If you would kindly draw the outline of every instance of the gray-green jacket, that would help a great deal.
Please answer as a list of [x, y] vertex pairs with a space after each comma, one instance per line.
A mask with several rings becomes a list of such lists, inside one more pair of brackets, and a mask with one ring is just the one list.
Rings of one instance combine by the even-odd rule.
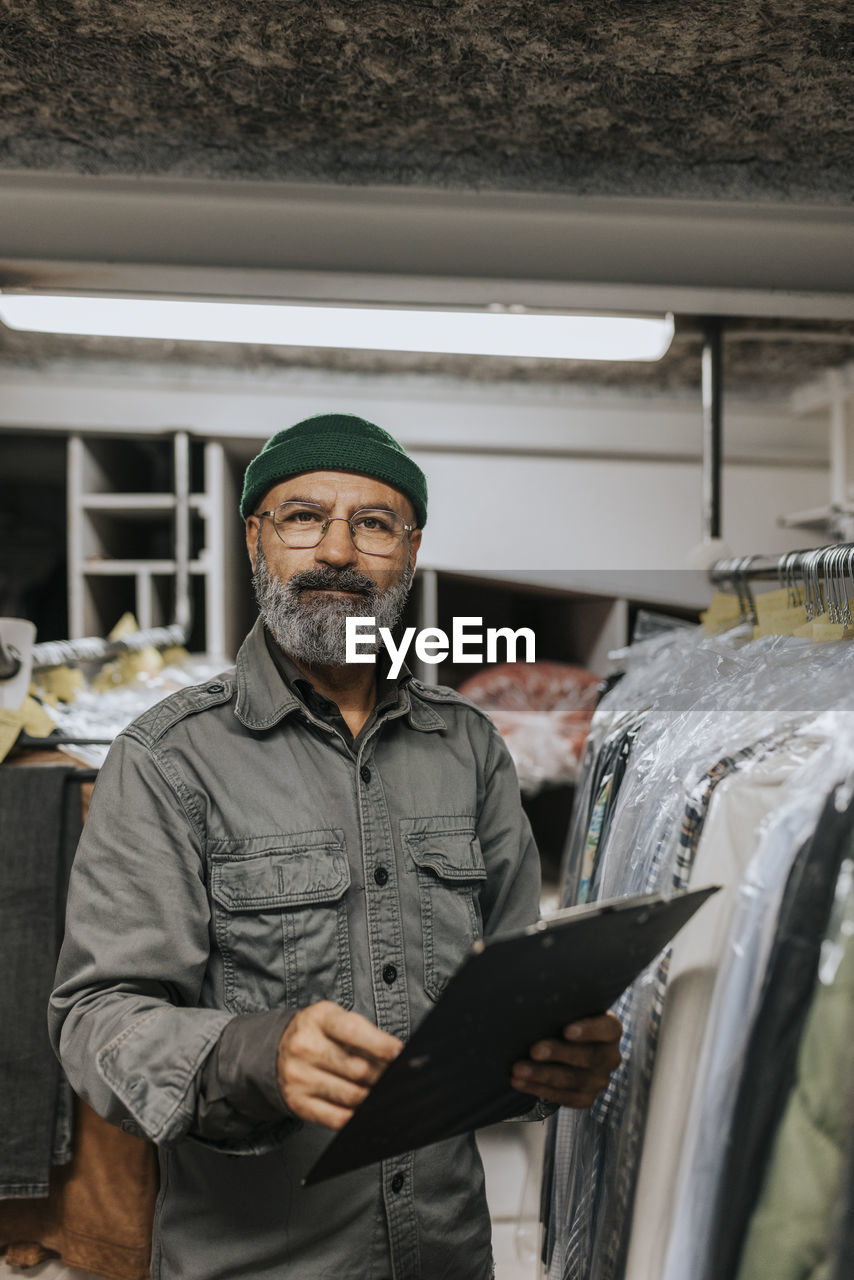
[[[471, 1134], [305, 1189], [299, 1181], [332, 1136], [264, 1103], [242, 1111], [204, 1098], [205, 1069], [227, 1024], [231, 1034], [266, 1011], [298, 1008], [323, 997], [352, 1008], [406, 1040], [477, 936], [529, 924], [538, 912], [539, 863], [507, 750], [488, 718], [453, 692], [405, 679], [354, 745], [296, 694], [274, 663], [258, 623], [240, 650], [234, 672], [168, 697], [119, 736], [100, 774], [71, 879], [66, 933], [50, 1010], [51, 1036], [74, 1089], [104, 1117], [160, 1144], [161, 1180], [152, 1251], [153, 1279], [345, 1280], [481, 1280], [491, 1274], [490, 1228], [479, 1158]], [[247, 1095], [275, 1091], [274, 1036], [265, 1062], [246, 1066]]]

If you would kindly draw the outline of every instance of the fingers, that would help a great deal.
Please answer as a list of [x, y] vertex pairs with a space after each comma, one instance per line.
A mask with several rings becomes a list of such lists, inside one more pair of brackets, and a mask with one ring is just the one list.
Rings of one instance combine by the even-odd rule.
[[611, 1074], [621, 1063], [619, 1043], [622, 1032], [621, 1023], [612, 1013], [586, 1019], [565, 1027], [561, 1040], [556, 1038], [539, 1041], [530, 1048], [530, 1059], [514, 1063], [511, 1074], [511, 1087], [562, 1105], [578, 1108], [589, 1107], [609, 1082]]
[[560, 1064], [545, 1066], [524, 1062], [514, 1064], [511, 1075], [511, 1086], [516, 1089], [559, 1104], [574, 1107], [589, 1107], [609, 1083], [610, 1075], [609, 1071], [567, 1067]]
[[368, 1057], [362, 1052], [344, 1047], [332, 1039], [319, 1037], [312, 1033], [304, 1036], [298, 1036], [289, 1046], [290, 1053], [296, 1051], [299, 1055], [329, 1073], [368, 1088], [377, 1082], [388, 1064], [373, 1057]]
[[307, 1108], [301, 1118], [337, 1131], [344, 1127], [352, 1115], [352, 1109], [344, 1108], [319, 1100], [314, 1100]]
[[382, 1062], [389, 1062], [398, 1056], [403, 1047], [402, 1041], [377, 1027], [361, 1015], [353, 1011], [348, 1011], [330, 1002], [321, 1002], [311, 1008], [317, 1009], [322, 1025], [328, 1036], [350, 1051], [363, 1054]]
[[294, 1014], [280, 1041], [277, 1058], [277, 1075], [280, 1092], [289, 1109], [301, 1118], [336, 1129], [343, 1126], [402, 1047], [402, 1042], [377, 1028], [366, 1019], [329, 1002], [319, 1002]]
[[615, 1014], [609, 1011], [602, 1015], [583, 1019], [571, 1024], [564, 1029], [564, 1038], [570, 1041], [582, 1042], [595, 1041], [609, 1042], [614, 1041], [619, 1042], [622, 1034], [622, 1024]]
[[590, 1042], [580, 1043], [568, 1043], [562, 1040], [539, 1041], [530, 1049], [530, 1059], [537, 1063], [557, 1062], [568, 1066], [593, 1071], [604, 1071], [609, 1074], [620, 1064], [621, 1056], [618, 1043], [611, 1042], [603, 1043]]

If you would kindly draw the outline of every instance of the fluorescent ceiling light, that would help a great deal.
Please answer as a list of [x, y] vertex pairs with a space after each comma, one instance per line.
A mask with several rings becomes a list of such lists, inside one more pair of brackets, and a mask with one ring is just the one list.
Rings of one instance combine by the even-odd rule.
[[460, 310], [194, 301], [4, 293], [0, 298], [0, 320], [13, 329], [79, 335], [294, 346], [582, 360], [658, 360], [666, 353], [674, 333], [673, 316], [661, 318], [568, 315], [492, 309]]

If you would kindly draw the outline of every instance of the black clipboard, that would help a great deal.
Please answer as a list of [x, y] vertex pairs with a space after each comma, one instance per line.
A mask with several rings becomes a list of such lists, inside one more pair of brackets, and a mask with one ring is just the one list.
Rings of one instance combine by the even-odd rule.
[[535, 1040], [557, 1035], [567, 1023], [606, 1011], [719, 886], [712, 886], [668, 897], [649, 895], [610, 900], [564, 910], [522, 931], [478, 943], [449, 982], [440, 1000], [422, 1021], [402, 1051], [306, 1175], [303, 1185], [310, 1185], [384, 1159], [529, 1111], [533, 1098], [509, 1088], [510, 1064], [525, 1057]]

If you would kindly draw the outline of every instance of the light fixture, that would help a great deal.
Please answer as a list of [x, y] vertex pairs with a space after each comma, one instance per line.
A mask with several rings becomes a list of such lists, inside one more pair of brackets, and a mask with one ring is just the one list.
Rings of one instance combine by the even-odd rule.
[[655, 318], [534, 312], [520, 308], [448, 309], [292, 304], [0, 293], [0, 320], [12, 329], [78, 335], [274, 345], [558, 359], [655, 361], [666, 354], [674, 333], [673, 316]]

